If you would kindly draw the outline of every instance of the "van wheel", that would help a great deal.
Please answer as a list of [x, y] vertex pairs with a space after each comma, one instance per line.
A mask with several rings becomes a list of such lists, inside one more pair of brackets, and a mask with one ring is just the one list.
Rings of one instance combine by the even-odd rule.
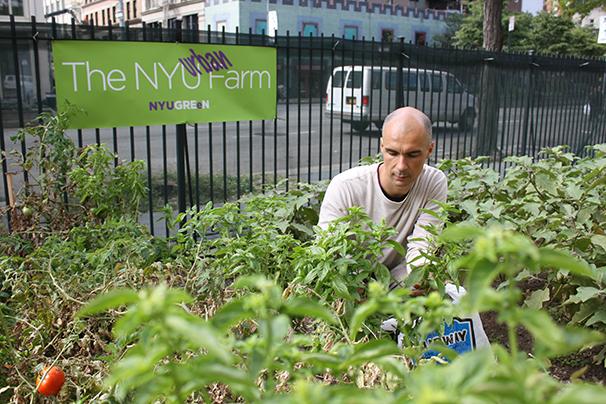
[[381, 130], [384, 122], [384, 120], [377, 120], [373, 121], [373, 122], [378, 129]]
[[473, 129], [475, 121], [475, 113], [476, 112], [471, 109], [467, 109], [460, 117], [458, 122], [458, 126], [459, 130], [464, 131], [468, 130]]
[[367, 121], [352, 121], [351, 124], [352, 129], [355, 131], [363, 131], [367, 129], [369, 125], [369, 122]]

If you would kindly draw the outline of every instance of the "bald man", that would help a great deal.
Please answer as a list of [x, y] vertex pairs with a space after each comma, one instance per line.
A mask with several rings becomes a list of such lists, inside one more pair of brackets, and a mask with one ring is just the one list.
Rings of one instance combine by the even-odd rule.
[[386, 117], [383, 126], [381, 142], [382, 163], [352, 168], [334, 177], [328, 187], [321, 207], [318, 225], [325, 229], [332, 220], [347, 215], [348, 208], [355, 206], [362, 207], [373, 221], [378, 223], [383, 219], [398, 232], [394, 239], [403, 246], [407, 252], [405, 258], [392, 249], [386, 249], [383, 253], [382, 261], [390, 270], [395, 282], [403, 280], [415, 267], [423, 266], [427, 260], [420, 254], [428, 248], [427, 238], [431, 235], [424, 228], [429, 225], [440, 226], [441, 222], [432, 215], [422, 212], [421, 209], [437, 210], [438, 206], [434, 201], [445, 201], [447, 196], [447, 178], [441, 171], [426, 164], [427, 160], [434, 148], [431, 129], [431, 122], [425, 114], [413, 107], [404, 107], [394, 111]]

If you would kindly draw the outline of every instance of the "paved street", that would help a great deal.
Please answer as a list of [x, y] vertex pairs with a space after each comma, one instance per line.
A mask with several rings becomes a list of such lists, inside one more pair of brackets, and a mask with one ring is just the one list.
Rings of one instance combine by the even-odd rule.
[[[272, 183], [274, 177], [283, 178], [288, 174], [291, 179], [303, 181], [326, 179], [347, 168], [356, 165], [361, 157], [377, 154], [379, 147], [380, 130], [373, 126], [363, 132], [352, 131], [349, 124], [340, 120], [337, 113], [332, 119], [321, 112], [319, 99], [310, 104], [304, 101], [301, 105], [291, 104], [287, 110], [285, 104], [278, 104], [278, 116], [277, 121], [206, 124], [187, 127], [188, 139], [189, 165], [192, 173], [220, 175], [224, 173], [233, 177], [259, 176], [266, 172], [265, 181]], [[571, 110], [552, 110], [536, 109], [526, 117], [522, 109], [511, 108], [500, 112], [498, 146], [504, 156], [521, 152], [524, 144], [530, 148], [534, 143], [537, 152], [540, 145], [554, 145], [573, 142], [572, 136], [585, 131], [586, 119], [583, 115]], [[162, 176], [165, 159], [168, 175], [174, 177], [176, 170], [176, 147], [175, 125], [169, 125], [164, 128], [156, 126], [148, 129], [144, 127], [132, 128], [123, 128], [115, 129], [117, 142], [114, 146], [114, 129], [98, 129], [98, 138], [112, 149], [116, 148], [121, 159], [130, 160], [132, 156], [150, 163], [153, 176]], [[470, 154], [477, 142], [477, 128], [472, 131], [460, 131], [455, 124], [436, 122], [433, 130], [436, 143], [435, 159], [459, 158]], [[95, 143], [97, 135], [97, 130], [82, 130], [82, 140], [84, 144]], [[10, 141], [10, 136], [15, 133], [15, 129], [5, 129], [5, 138], [8, 150], [21, 147]], [[76, 131], [70, 131], [69, 136], [77, 142], [78, 135]], [[527, 121], [526, 138], [523, 127]]]

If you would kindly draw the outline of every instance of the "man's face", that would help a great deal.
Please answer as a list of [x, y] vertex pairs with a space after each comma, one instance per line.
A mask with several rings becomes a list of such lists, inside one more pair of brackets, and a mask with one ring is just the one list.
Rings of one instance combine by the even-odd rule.
[[427, 137], [424, 126], [420, 123], [415, 122], [409, 125], [404, 129], [396, 123], [388, 125], [384, 128], [381, 145], [384, 162], [379, 171], [382, 189], [391, 197], [398, 198], [407, 194], [422, 171], [424, 165], [433, 149], [434, 145]]

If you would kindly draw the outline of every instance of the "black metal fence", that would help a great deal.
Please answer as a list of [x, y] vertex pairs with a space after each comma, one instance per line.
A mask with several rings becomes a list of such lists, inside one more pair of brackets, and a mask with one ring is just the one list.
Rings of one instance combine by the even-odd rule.
[[[78, 146], [94, 143], [105, 143], [124, 160], [143, 159], [147, 164], [147, 182], [149, 193], [142, 221], [157, 223], [160, 207], [168, 203], [176, 207], [180, 189], [183, 204], [200, 206], [208, 201], [221, 202], [238, 198], [244, 193], [262, 190], [263, 186], [285, 179], [310, 182], [332, 178], [336, 173], [356, 165], [361, 158], [379, 152], [381, 122], [388, 112], [401, 105], [412, 105], [426, 112], [434, 123], [433, 134], [436, 145], [433, 160], [490, 154], [492, 166], [505, 170], [504, 157], [512, 155], [536, 155], [542, 147], [566, 144], [580, 153], [585, 145], [606, 142], [606, 124], [603, 112], [603, 98], [606, 69], [605, 60], [564, 58], [420, 47], [401, 42], [378, 42], [373, 39], [349, 40], [333, 37], [303, 37], [299, 34], [274, 37], [235, 32], [185, 31], [144, 26], [140, 28], [82, 25], [38, 24], [33, 17], [30, 23], [0, 23], [0, 147], [3, 153], [10, 149], [27, 150], [27, 141], [15, 145], [11, 140], [12, 135], [43, 111], [54, 111], [56, 107], [50, 39], [79, 39], [117, 41], [147, 41], [221, 43], [276, 47], [278, 56], [277, 119], [270, 121], [254, 121], [188, 125], [179, 143], [176, 126], [155, 126], [68, 131]], [[3, 159], [0, 206], [6, 206], [9, 192], [6, 174], [14, 169], [10, 159]], [[149, 226], [154, 233], [166, 231], [163, 223]], [[15, 188], [28, 179], [22, 174], [17, 174]], [[183, 156], [182, 171], [178, 170], [178, 156]]]

